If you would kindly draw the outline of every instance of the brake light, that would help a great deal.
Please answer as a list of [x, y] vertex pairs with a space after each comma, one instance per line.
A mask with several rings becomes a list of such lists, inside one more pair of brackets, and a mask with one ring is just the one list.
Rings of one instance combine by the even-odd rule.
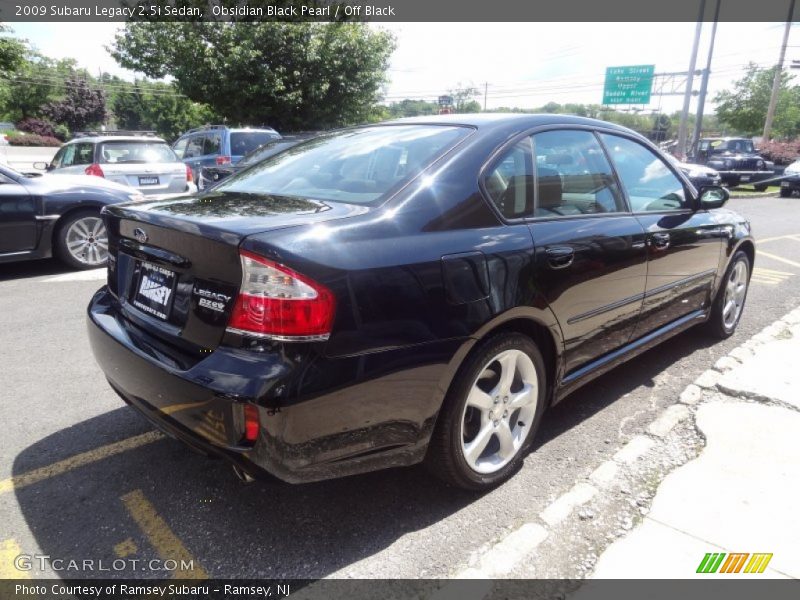
[[194, 179], [193, 174], [191, 167], [187, 164], [186, 167], [186, 181], [189, 183], [193, 183]]
[[223, 155], [221, 155], [216, 157], [215, 161], [217, 165], [222, 165], [231, 164], [231, 156]]
[[103, 171], [99, 164], [93, 163], [85, 168], [85, 174], [93, 176], [104, 177]]
[[288, 268], [246, 251], [241, 251], [242, 279], [241, 288], [233, 309], [228, 328], [236, 332], [284, 341], [315, 341], [329, 339], [335, 311], [335, 298], [332, 292], [320, 284]]
[[255, 443], [258, 437], [259, 430], [260, 426], [258, 408], [252, 404], [245, 404], [243, 409], [244, 415], [244, 432], [243, 441], [250, 443]]

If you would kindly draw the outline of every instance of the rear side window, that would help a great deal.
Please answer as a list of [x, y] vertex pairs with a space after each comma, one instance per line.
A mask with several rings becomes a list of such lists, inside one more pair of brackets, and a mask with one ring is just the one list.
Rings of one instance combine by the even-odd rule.
[[534, 136], [534, 151], [536, 155], [537, 197], [534, 217], [573, 216], [587, 214], [622, 212], [626, 210], [622, 194], [618, 187], [610, 165], [600, 144], [592, 132], [579, 130], [560, 130], [540, 133]]
[[179, 158], [183, 158], [187, 147], [188, 138], [184, 138], [177, 141], [172, 149]]
[[638, 212], [673, 210], [685, 208], [688, 204], [682, 182], [661, 158], [644, 146], [629, 139], [609, 134], [600, 134], [608, 149], [620, 179], [626, 191], [633, 211]]
[[203, 154], [204, 141], [205, 137], [201, 135], [199, 136], [195, 136], [188, 139], [186, 150], [182, 158], [191, 158], [200, 156], [204, 155]]
[[221, 138], [220, 134], [216, 133], [208, 134], [204, 137], [203, 155], [221, 154]]
[[166, 143], [146, 142], [105, 142], [100, 145], [100, 163], [105, 164], [129, 164], [162, 163], [177, 162], [177, 157]]
[[509, 149], [500, 157], [484, 178], [484, 185], [489, 196], [494, 203], [505, 217], [510, 219], [519, 218], [532, 215], [533, 209], [533, 180], [530, 138], [524, 138]]
[[64, 167], [86, 165], [93, 163], [94, 148], [94, 144], [90, 143], [77, 143], [67, 145], [61, 160], [60, 166]]
[[247, 132], [230, 132], [230, 138], [231, 154], [237, 156], [246, 154], [254, 150], [260, 146], [280, 136], [276, 133], [257, 131], [249, 131]]
[[312, 139], [271, 157], [225, 180], [215, 191], [298, 197], [321, 200], [331, 200], [359, 204], [367, 204], [376, 202], [418, 174], [433, 161], [470, 133], [473, 129], [457, 126], [417, 125], [366, 127], [335, 132]]

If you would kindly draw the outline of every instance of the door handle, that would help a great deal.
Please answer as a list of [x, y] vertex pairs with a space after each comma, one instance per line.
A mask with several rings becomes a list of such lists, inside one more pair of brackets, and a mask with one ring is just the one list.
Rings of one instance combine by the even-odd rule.
[[564, 246], [554, 246], [546, 249], [546, 253], [549, 265], [552, 269], [562, 269], [568, 267], [573, 263], [574, 257], [574, 250], [572, 247]]
[[670, 242], [670, 237], [669, 233], [654, 233], [651, 237], [651, 242], [653, 247], [660, 250], [668, 249]]

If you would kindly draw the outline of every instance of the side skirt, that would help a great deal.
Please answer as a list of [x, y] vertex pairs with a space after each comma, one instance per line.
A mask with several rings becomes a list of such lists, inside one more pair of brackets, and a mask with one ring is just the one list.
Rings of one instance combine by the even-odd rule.
[[624, 362], [658, 345], [667, 339], [682, 332], [699, 323], [707, 320], [709, 312], [705, 310], [696, 310], [642, 337], [637, 339], [566, 375], [562, 380], [556, 392], [553, 404], [555, 404], [580, 387], [594, 379], [604, 374]]

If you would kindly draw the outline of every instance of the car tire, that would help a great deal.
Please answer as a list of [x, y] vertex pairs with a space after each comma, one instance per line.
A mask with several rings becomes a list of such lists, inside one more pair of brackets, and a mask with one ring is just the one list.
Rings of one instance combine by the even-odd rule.
[[56, 256], [65, 264], [71, 268], [81, 270], [99, 268], [106, 264], [108, 253], [108, 238], [105, 225], [98, 209], [86, 209], [69, 214], [57, 227], [54, 238], [54, 247]]
[[729, 337], [735, 332], [743, 311], [749, 286], [751, 271], [751, 264], [748, 255], [740, 250], [735, 253], [728, 266], [712, 306], [710, 317], [706, 324], [708, 331], [717, 338], [724, 339]]
[[781, 187], [779, 193], [780, 197], [787, 198], [785, 197], [790, 197], [792, 194], [792, 190], [788, 188], [785, 188]]
[[535, 343], [527, 336], [517, 333], [500, 333], [484, 341], [464, 361], [447, 394], [432, 437], [425, 463], [433, 473], [451, 485], [470, 490], [489, 490], [511, 477], [519, 468], [539, 426], [545, 407], [547, 384], [543, 358]]

